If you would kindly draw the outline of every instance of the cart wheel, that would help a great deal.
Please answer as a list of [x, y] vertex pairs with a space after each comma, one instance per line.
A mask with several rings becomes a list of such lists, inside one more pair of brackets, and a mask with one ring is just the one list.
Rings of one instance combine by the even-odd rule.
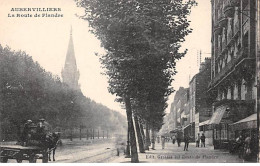
[[7, 157], [1, 157], [0, 160], [1, 163], [7, 163], [8, 159]]
[[22, 163], [22, 159], [16, 159], [17, 163]]
[[29, 163], [36, 163], [37, 159], [35, 157], [30, 159], [29, 158]]
[[46, 152], [47, 151], [43, 152], [42, 156], [43, 154], [42, 163], [48, 163], [48, 153]]
[[33, 155], [29, 157], [29, 163], [36, 163], [37, 159], [35, 155]]

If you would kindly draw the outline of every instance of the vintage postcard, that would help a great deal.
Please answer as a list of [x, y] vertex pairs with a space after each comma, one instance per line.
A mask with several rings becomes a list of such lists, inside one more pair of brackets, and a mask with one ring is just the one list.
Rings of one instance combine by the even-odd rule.
[[259, 163], [259, 110], [260, 22], [260, 0], [255, 0], [0, 0], [0, 163], [175, 163]]

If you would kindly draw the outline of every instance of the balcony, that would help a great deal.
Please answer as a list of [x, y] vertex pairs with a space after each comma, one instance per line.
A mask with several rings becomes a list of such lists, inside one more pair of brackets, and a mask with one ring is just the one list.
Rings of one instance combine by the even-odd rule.
[[224, 25], [226, 28], [227, 24], [227, 20], [228, 21], [227, 17], [223, 16], [219, 19], [219, 26], [223, 27]]
[[218, 25], [215, 25], [214, 28], [214, 33], [217, 35], [221, 34], [222, 30], [222, 27]]
[[223, 10], [226, 17], [232, 17], [230, 18], [234, 17], [235, 7], [239, 6], [240, 1], [238, 0], [224, 0], [224, 3]]
[[[238, 11], [235, 12], [234, 21], [234, 27], [233, 25], [234, 29], [234, 36], [237, 36], [240, 31], [240, 22], [239, 15]], [[238, 8], [235, 9], [238, 10]]]
[[226, 76], [234, 69], [235, 65], [239, 63], [245, 56], [246, 58], [246, 55], [248, 50], [249, 49], [244, 47], [242, 48], [238, 51], [238, 52], [236, 57], [235, 57], [223, 67], [220, 71], [221, 72], [216, 73], [215, 77], [212, 79], [211, 84], [212, 85], [214, 85], [220, 80]]

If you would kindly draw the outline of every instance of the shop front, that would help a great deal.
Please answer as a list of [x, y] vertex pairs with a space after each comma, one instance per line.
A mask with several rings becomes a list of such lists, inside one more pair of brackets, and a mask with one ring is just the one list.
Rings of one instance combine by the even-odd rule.
[[257, 161], [257, 156], [259, 149], [258, 131], [257, 122], [257, 113], [255, 113], [245, 118], [230, 125], [230, 133], [231, 137], [230, 142], [231, 145], [234, 141], [235, 143], [235, 138], [237, 138], [241, 135], [243, 139], [244, 139], [249, 136], [250, 138], [251, 160], [253, 161]]
[[211, 126], [209, 125], [208, 124], [210, 120], [205, 120], [207, 121], [204, 121], [200, 123], [199, 124], [199, 132], [201, 136], [203, 132], [206, 138], [205, 142], [207, 146], [208, 145], [211, 145], [209, 146], [213, 145], [213, 141], [212, 132]]
[[234, 140], [241, 135], [245, 137], [246, 134], [252, 138], [256, 135], [257, 135], [257, 113], [255, 113], [241, 120], [230, 125], [230, 140]]
[[[236, 137], [235, 127], [234, 127], [236, 122], [236, 124], [242, 124], [238, 121], [242, 120], [252, 113], [254, 109], [253, 108], [253, 103], [249, 103], [245, 101], [239, 101], [229, 100], [231, 101], [226, 100], [228, 101], [223, 101], [215, 104], [213, 108], [215, 110], [211, 118], [208, 123], [207, 127], [205, 127], [209, 130], [212, 130], [212, 134], [214, 149], [229, 149], [230, 147], [230, 141], [233, 141]], [[231, 125], [232, 127], [233, 125], [232, 130], [231, 129]], [[240, 127], [237, 128], [241, 128], [241, 125]]]
[[231, 122], [228, 118], [230, 111], [227, 106], [219, 106], [221, 107], [217, 107], [211, 118], [208, 123], [208, 125], [212, 126], [209, 128], [214, 131], [212, 131], [213, 137], [212, 135], [213, 141], [214, 149], [219, 149], [228, 148], [228, 139], [229, 141], [228, 134], [228, 126]]

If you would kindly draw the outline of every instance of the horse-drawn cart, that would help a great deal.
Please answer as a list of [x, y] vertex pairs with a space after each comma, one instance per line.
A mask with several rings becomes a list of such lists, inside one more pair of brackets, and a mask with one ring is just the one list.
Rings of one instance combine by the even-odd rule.
[[36, 163], [37, 159], [42, 159], [43, 164], [48, 162], [48, 151], [46, 148], [42, 148], [37, 146], [29, 146], [27, 147], [19, 145], [0, 145], [0, 159], [1, 163], [5, 163], [9, 160], [7, 159], [14, 159], [19, 163], [20, 163], [24, 160], [29, 160], [30, 163]]
[[[45, 125], [41, 124], [44, 122], [40, 122], [38, 125], [34, 124], [33, 124], [31, 120], [28, 120], [24, 126], [24, 130], [20, 141], [17, 142], [17, 145], [0, 145], [0, 162], [5, 163], [10, 159], [16, 159], [17, 162], [20, 163], [24, 160], [29, 160], [30, 163], [35, 163], [38, 159], [42, 159], [42, 163], [46, 163], [51, 160], [50, 155], [52, 151], [53, 153], [53, 161], [55, 161], [54, 154], [55, 156], [55, 150], [57, 146], [60, 141], [60, 133], [58, 132], [50, 132], [48, 129], [46, 123]], [[41, 119], [40, 119], [40, 121], [46, 121]]]

